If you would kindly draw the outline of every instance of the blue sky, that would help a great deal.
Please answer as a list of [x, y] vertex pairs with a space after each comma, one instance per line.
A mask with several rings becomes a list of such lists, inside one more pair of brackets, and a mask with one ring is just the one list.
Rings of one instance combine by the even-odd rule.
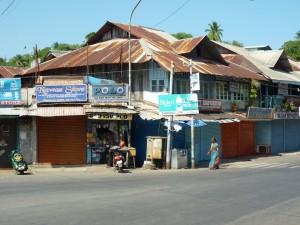
[[[245, 46], [262, 45], [269, 45], [274, 49], [279, 49], [285, 41], [294, 40], [295, 35], [300, 29], [300, 0], [294, 0], [142, 0], [132, 16], [132, 24], [150, 27], [162, 30], [171, 34], [181, 32], [191, 33], [195, 37], [207, 35], [205, 30], [212, 21], [218, 22], [223, 30], [222, 40], [227, 41], [237, 40]], [[128, 24], [131, 12], [138, 0], [0, 0], [0, 57], [8, 59], [18, 54], [32, 53], [35, 45], [40, 49], [51, 46], [55, 42], [73, 44], [82, 44], [86, 34], [100, 29], [106, 21], [118, 22]], [[7, 8], [13, 2], [12, 7]]]

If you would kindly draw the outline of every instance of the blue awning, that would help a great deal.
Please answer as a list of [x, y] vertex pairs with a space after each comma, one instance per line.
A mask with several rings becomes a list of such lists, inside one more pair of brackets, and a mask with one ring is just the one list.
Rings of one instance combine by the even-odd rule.
[[85, 83], [94, 85], [97, 84], [115, 84], [116, 82], [112, 80], [104, 79], [97, 78], [90, 76], [86, 76], [85, 79]]
[[[191, 121], [186, 122], [182, 121], [173, 121], [173, 123], [178, 125], [182, 127], [191, 127]], [[207, 125], [206, 123], [201, 120], [194, 120], [194, 127], [201, 127]]]

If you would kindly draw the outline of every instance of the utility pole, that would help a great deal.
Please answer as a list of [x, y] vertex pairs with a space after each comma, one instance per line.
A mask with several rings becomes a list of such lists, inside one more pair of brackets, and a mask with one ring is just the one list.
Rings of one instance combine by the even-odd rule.
[[[172, 125], [173, 117], [171, 114], [168, 118], [168, 122], [167, 137], [167, 142], [166, 159], [166, 169], [171, 169], [171, 151], [172, 133]], [[169, 94], [171, 95], [173, 91], [173, 80], [174, 68], [174, 64], [172, 60], [171, 62], [170, 78], [169, 89]]]
[[136, 4], [131, 13], [129, 21], [129, 31], [128, 35], [129, 47], [129, 56], [128, 73], [128, 80], [129, 78], [128, 84], [129, 82], [128, 87], [128, 104], [130, 107], [131, 103], [131, 22], [132, 16], [135, 10], [141, 1], [142, 0], [139, 0]]
[[[195, 167], [195, 157], [194, 140], [194, 115], [191, 115], [191, 166], [193, 170]], [[192, 70], [193, 64], [192, 59], [190, 59], [189, 64], [186, 66], [189, 66], [190, 78], [192, 75]], [[192, 85], [190, 85], [190, 91], [191, 95], [193, 93], [192, 89]]]
[[[195, 167], [195, 157], [194, 140], [194, 116], [192, 113], [191, 118], [191, 166], [193, 170]], [[190, 78], [192, 75], [192, 65], [193, 67], [192, 59], [190, 59], [189, 70], [190, 68]], [[191, 84], [190, 86], [191, 90], [190, 89], [191, 94], [193, 93]]]

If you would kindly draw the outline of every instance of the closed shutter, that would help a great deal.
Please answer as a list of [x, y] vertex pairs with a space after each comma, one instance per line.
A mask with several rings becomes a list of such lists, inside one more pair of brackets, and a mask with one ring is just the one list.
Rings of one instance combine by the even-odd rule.
[[222, 158], [231, 158], [238, 157], [239, 155], [239, 150], [238, 145], [239, 147], [239, 123], [223, 123], [221, 124], [222, 140]]
[[239, 150], [239, 156], [247, 156], [255, 154], [255, 141], [254, 128], [255, 122], [251, 121], [242, 121], [240, 122], [239, 139], [239, 145], [240, 143]]
[[64, 117], [38, 117], [37, 119], [38, 157], [38, 163], [50, 163], [55, 165], [72, 164], [86, 164], [86, 116], [66, 116]]

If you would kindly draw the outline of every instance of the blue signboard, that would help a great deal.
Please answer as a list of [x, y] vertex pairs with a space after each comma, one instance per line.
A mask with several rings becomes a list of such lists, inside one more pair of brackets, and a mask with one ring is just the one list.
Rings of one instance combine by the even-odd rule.
[[198, 99], [197, 94], [175, 94], [173, 95], [160, 95], [158, 96], [159, 104], [159, 113], [163, 115], [174, 115], [193, 114], [198, 114], [199, 112], [198, 103]]
[[1, 78], [0, 81], [0, 105], [18, 105], [22, 104], [21, 99], [21, 79], [19, 78]]
[[36, 95], [37, 103], [50, 102], [83, 102], [87, 101], [87, 88], [86, 84], [81, 84], [77, 85], [48, 85], [50, 86], [38, 85], [36, 87]]
[[115, 102], [127, 102], [128, 100], [128, 85], [126, 84], [106, 84], [100, 85], [102, 84], [95, 84], [97, 85], [93, 85], [89, 94], [89, 101], [92, 102], [108, 102], [106, 101]]

